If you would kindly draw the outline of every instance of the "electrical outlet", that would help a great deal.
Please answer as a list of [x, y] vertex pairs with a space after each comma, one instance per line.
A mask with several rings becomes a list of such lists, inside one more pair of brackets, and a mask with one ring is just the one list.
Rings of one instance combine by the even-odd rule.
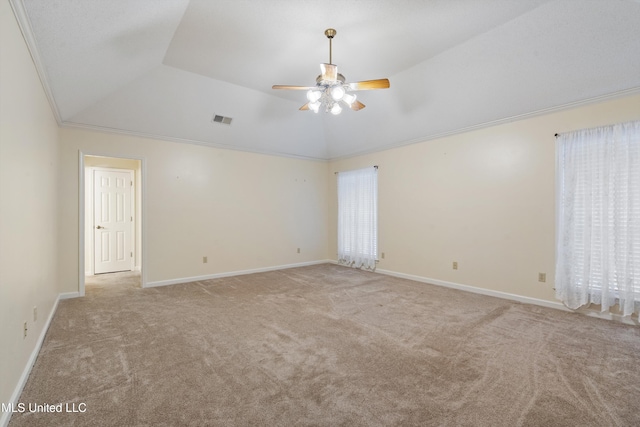
[[203, 257], [203, 261], [201, 262], [206, 263], [208, 262], [208, 258], [209, 257], [205, 256]]
[[301, 253], [301, 249], [299, 248], [297, 248], [297, 253]]
[[546, 273], [539, 273], [538, 277], [538, 281], [541, 282], [546, 282]]
[[381, 259], [385, 259], [385, 253], [383, 252], [381, 252]]
[[27, 336], [28, 330], [27, 323], [25, 320], [23, 330], [23, 338], [26, 338]]
[[452, 265], [452, 268], [455, 270], [459, 269], [458, 268], [458, 262], [456, 261], [454, 261]]
[[34, 306], [33, 309], [33, 321], [36, 322], [37, 320], [37, 306]]

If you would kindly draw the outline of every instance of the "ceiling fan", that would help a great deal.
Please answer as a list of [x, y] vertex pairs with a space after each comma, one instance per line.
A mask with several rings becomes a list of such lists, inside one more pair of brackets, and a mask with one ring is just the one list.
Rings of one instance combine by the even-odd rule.
[[329, 28], [324, 33], [329, 40], [329, 63], [320, 64], [321, 73], [316, 79], [316, 86], [311, 86], [273, 85], [271, 89], [298, 90], [306, 90], [308, 102], [299, 109], [302, 110], [310, 110], [317, 113], [320, 109], [320, 107], [324, 107], [325, 112], [330, 112], [335, 115], [340, 114], [344, 105], [349, 108], [356, 111], [366, 108], [364, 104], [356, 100], [356, 95], [350, 92], [363, 90], [384, 89], [389, 88], [390, 84], [388, 78], [363, 81], [351, 83], [346, 83], [346, 79], [342, 74], [338, 73], [337, 66], [332, 63], [332, 40], [336, 34], [336, 30]]

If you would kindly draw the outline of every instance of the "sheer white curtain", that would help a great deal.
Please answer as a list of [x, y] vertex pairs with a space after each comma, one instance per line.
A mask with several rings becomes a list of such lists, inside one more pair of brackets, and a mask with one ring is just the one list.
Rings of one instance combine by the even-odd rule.
[[557, 237], [556, 296], [572, 309], [591, 303], [602, 304], [602, 311], [606, 311], [618, 301], [624, 316], [640, 311], [640, 120], [627, 123], [573, 132], [559, 135], [557, 141], [558, 204]]
[[337, 183], [338, 197], [338, 260], [340, 264], [352, 266], [358, 268], [375, 269], [375, 263], [377, 256], [377, 167], [370, 167], [363, 169], [348, 171], [338, 173]]

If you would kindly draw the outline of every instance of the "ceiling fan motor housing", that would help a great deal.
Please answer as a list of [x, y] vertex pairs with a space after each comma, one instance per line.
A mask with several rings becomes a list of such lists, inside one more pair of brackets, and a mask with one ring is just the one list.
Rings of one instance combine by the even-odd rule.
[[325, 80], [323, 79], [323, 75], [318, 75], [316, 79], [316, 83], [317, 85], [330, 84], [344, 84], [346, 80], [346, 79], [343, 74], [338, 73], [337, 76], [337, 81], [331, 81]]

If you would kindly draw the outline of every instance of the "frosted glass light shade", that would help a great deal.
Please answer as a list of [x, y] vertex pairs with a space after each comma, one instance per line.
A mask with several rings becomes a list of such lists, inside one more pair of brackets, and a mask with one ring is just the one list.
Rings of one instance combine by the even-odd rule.
[[346, 93], [341, 99], [349, 105], [353, 104], [353, 103], [356, 99], [356, 95], [354, 94]]
[[322, 95], [322, 92], [317, 90], [312, 90], [314, 89], [307, 91], [307, 99], [311, 102], [315, 102], [319, 100]]
[[338, 101], [342, 99], [346, 92], [344, 88], [341, 86], [335, 86], [331, 88], [330, 93], [332, 98], [336, 101]]
[[309, 103], [309, 108], [316, 113], [319, 111], [319, 106], [320, 108], [321, 103], [317, 101]]

